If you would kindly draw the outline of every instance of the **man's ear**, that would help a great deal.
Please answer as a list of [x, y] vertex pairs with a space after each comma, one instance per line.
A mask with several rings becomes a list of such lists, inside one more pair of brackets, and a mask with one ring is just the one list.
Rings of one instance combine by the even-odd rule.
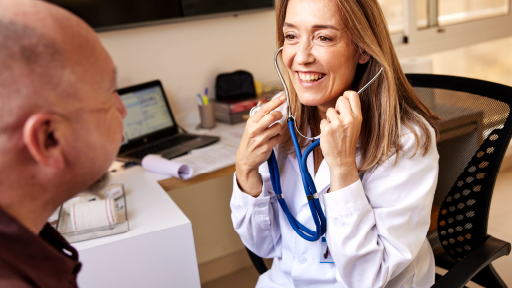
[[65, 159], [64, 150], [62, 144], [61, 133], [63, 123], [59, 116], [50, 114], [34, 114], [29, 117], [25, 123], [23, 129], [23, 141], [33, 159], [41, 165], [58, 170], [65, 168]]
[[358, 63], [360, 64], [364, 64], [368, 62], [370, 58], [370, 55], [365, 51], [361, 53]]

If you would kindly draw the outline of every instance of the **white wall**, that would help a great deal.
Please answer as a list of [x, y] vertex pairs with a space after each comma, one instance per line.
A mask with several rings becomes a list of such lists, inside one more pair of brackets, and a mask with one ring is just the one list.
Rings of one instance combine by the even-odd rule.
[[206, 86], [213, 93], [216, 74], [243, 69], [252, 73], [255, 79], [264, 83], [275, 84], [278, 80], [273, 64], [273, 56], [275, 52], [275, 23], [274, 10], [267, 11], [242, 14], [237, 17], [230, 16], [121, 30], [99, 33], [100, 39], [112, 57], [118, 70], [118, 86], [123, 87], [156, 79], [161, 80], [168, 96], [173, 113], [177, 116], [177, 121], [190, 121], [189, 117], [198, 118], [197, 93], [203, 92]]
[[[162, 82], [177, 121], [183, 125], [188, 125], [182, 122], [198, 122], [197, 93], [203, 92], [206, 86], [213, 93], [216, 74], [243, 69], [252, 73], [255, 79], [270, 85], [278, 84], [279, 80], [273, 65], [273, 57], [276, 49], [275, 38], [275, 20], [274, 11], [267, 11], [242, 14], [237, 17], [232, 16], [199, 20], [99, 33], [100, 39], [112, 57], [118, 70], [118, 86], [123, 87], [158, 79]], [[174, 191], [169, 193], [192, 222], [197, 254], [199, 265], [245, 248], [233, 228], [230, 218], [229, 200], [231, 192], [232, 178], [228, 176], [206, 182], [206, 186], [211, 185], [208, 189], [203, 185], [196, 185]]]

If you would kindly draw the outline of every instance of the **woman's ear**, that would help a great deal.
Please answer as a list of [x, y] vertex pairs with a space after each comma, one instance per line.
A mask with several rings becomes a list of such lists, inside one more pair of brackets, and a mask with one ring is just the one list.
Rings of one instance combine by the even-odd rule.
[[52, 169], [59, 170], [65, 168], [65, 156], [63, 146], [60, 137], [64, 129], [62, 120], [57, 115], [47, 114], [34, 114], [28, 118], [23, 127], [23, 141], [34, 161], [41, 165]]
[[370, 58], [370, 55], [365, 51], [361, 52], [361, 54], [358, 62], [360, 63], [358, 64], [364, 64], [368, 62]]

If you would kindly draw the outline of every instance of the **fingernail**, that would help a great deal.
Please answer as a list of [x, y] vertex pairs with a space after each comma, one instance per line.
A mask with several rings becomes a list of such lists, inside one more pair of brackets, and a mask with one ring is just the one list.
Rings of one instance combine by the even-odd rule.
[[286, 99], [286, 97], [282, 95], [281, 97], [280, 95], [280, 99], [281, 101]]
[[262, 104], [262, 101], [260, 101], [255, 105], [258, 106]]

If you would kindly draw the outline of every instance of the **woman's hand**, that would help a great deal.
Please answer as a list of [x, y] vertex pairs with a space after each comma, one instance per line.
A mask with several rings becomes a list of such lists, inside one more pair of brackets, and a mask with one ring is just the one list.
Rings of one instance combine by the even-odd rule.
[[343, 95], [338, 98], [335, 108], [329, 108], [326, 112], [326, 119], [322, 120], [320, 124], [321, 133], [320, 138], [320, 144], [323, 155], [329, 167], [331, 179], [331, 191], [339, 190], [350, 185], [359, 179], [356, 161], [355, 158], [356, 148], [361, 128], [362, 116], [359, 95], [354, 91], [346, 91]]
[[248, 120], [236, 157], [236, 163], [237, 181], [241, 190], [252, 196], [256, 197], [261, 193], [262, 185], [262, 181], [258, 171], [259, 166], [269, 158], [272, 150], [279, 142], [281, 137], [280, 133], [282, 129], [282, 125], [277, 123], [270, 127], [268, 126], [282, 118], [282, 113], [278, 111], [270, 113], [275, 109], [284, 103], [286, 99], [284, 95], [275, 98], [264, 106]]

